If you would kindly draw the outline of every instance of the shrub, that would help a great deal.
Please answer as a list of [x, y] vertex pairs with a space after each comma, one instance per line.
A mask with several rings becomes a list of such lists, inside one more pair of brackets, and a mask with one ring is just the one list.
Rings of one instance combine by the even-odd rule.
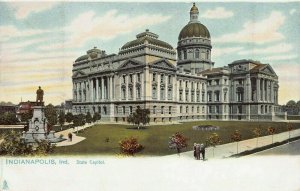
[[137, 138], [131, 137], [129, 138], [125, 138], [125, 139], [120, 141], [119, 143], [121, 151], [122, 154], [129, 155], [133, 156], [135, 153], [139, 152], [143, 149], [145, 148], [140, 144], [138, 143]]

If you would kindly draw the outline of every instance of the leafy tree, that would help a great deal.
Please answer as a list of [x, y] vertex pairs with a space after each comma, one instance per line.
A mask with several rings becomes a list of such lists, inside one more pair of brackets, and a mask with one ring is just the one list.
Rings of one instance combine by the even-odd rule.
[[180, 153], [182, 149], [187, 147], [188, 145], [187, 143], [188, 139], [189, 138], [187, 138], [180, 133], [178, 132], [177, 132], [170, 137], [169, 138], [169, 148], [172, 149], [176, 149], [178, 154], [180, 154]]
[[48, 104], [45, 108], [45, 117], [46, 117], [48, 121], [48, 125], [51, 127], [57, 124], [58, 120], [57, 119], [57, 113], [55, 108], [52, 104]]
[[149, 114], [150, 116], [150, 110], [148, 109], [143, 109], [137, 108], [135, 112], [132, 114], [128, 116], [127, 121], [130, 123], [134, 124], [138, 126], [138, 129], [140, 129], [140, 124], [147, 125], [145, 124], [149, 123], [150, 119]]
[[214, 147], [213, 148], [213, 158], [214, 156], [214, 148], [221, 143], [221, 140], [218, 134], [217, 133], [213, 133], [207, 138], [206, 143], [206, 145]]
[[11, 112], [7, 112], [3, 113], [0, 117], [0, 124], [7, 125], [12, 125], [17, 123], [18, 121], [18, 119], [17, 119], [15, 114]]
[[21, 121], [24, 122], [28, 122], [28, 120], [32, 119], [33, 115], [33, 110], [29, 110], [28, 112], [24, 113], [21, 114]]
[[97, 112], [95, 112], [93, 116], [93, 120], [92, 118], [93, 122], [95, 122], [101, 119], [101, 115]]
[[267, 130], [268, 134], [271, 135], [272, 135], [272, 145], [273, 143], [273, 136], [275, 133], [275, 128], [273, 127], [269, 127]]
[[87, 112], [86, 117], [86, 122], [90, 124], [93, 120], [92, 116], [91, 116], [90, 112]]
[[137, 138], [131, 137], [130, 138], [126, 138], [120, 141], [119, 143], [121, 151], [122, 154], [134, 156], [135, 153], [139, 152], [143, 149], [145, 148], [140, 144], [138, 143]]
[[65, 121], [65, 113], [62, 111], [60, 111], [58, 118], [59, 123], [61, 127], [61, 132], [62, 130], [62, 126], [64, 125]]
[[297, 103], [293, 100], [289, 100], [291, 101], [288, 101], [286, 105], [289, 106], [295, 106], [296, 104]]
[[257, 138], [256, 143], [256, 147], [258, 147], [258, 138], [260, 137], [261, 133], [261, 129], [259, 128], [254, 128], [256, 129], [252, 129], [254, 130], [252, 131], [255, 137]]
[[53, 152], [54, 148], [51, 144], [46, 141], [38, 141], [35, 143], [36, 147], [35, 148], [30, 144], [26, 143], [22, 138], [22, 134], [19, 132], [11, 130], [3, 136], [3, 140], [0, 145], [0, 155], [16, 156], [35, 155], [46, 155], [52, 152]]
[[71, 123], [73, 120], [73, 114], [70, 112], [68, 112], [65, 117], [66, 118], [66, 122], [69, 123]]
[[237, 155], [238, 153], [238, 142], [241, 141], [242, 137], [240, 132], [237, 130], [235, 130], [233, 134], [231, 136], [231, 140], [235, 142], [237, 142]]
[[[77, 127], [82, 126], [86, 123], [85, 120], [85, 116], [82, 114], [78, 114], [80, 115], [75, 115], [73, 119], [73, 123], [74, 127]], [[78, 129], [77, 132], [78, 134]]]

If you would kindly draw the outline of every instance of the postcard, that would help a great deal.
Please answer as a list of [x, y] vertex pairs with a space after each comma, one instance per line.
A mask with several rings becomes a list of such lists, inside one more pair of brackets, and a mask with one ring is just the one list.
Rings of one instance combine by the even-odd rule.
[[109, 1], [105, 2], [61, 1], [0, 1], [0, 190], [21, 191], [76, 191], [83, 190], [90, 191], [205, 190], [212, 191], [227, 190], [300, 191], [300, 64], [300, 1], [281, 2], [277, 1], [257, 2], [246, 1], [210, 2], [198, 1], [194, 2], [174, 1], [153, 2], [149, 1]]

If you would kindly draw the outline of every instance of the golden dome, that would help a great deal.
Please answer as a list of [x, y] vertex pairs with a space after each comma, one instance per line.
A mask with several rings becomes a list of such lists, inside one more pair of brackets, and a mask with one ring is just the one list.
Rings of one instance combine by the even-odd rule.
[[207, 28], [203, 24], [199, 23], [189, 23], [182, 29], [179, 35], [178, 40], [184, 39], [185, 38], [202, 37], [209, 38], [210, 40], [210, 34]]

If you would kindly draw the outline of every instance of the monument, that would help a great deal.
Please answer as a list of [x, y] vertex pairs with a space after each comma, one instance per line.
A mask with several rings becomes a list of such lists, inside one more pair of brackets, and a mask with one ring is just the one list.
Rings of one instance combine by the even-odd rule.
[[58, 138], [54, 136], [55, 131], [50, 131], [48, 128], [47, 119], [45, 116], [45, 108], [43, 100], [44, 91], [42, 90], [40, 86], [39, 85], [39, 89], [36, 92], [37, 95], [36, 100], [37, 105], [33, 107], [33, 115], [32, 119], [29, 120], [29, 126], [28, 131], [24, 131], [23, 134], [23, 139], [24, 139], [26, 143], [35, 143], [40, 141], [43, 140], [53, 143], [59, 142], [64, 140], [66, 140], [62, 138]]

